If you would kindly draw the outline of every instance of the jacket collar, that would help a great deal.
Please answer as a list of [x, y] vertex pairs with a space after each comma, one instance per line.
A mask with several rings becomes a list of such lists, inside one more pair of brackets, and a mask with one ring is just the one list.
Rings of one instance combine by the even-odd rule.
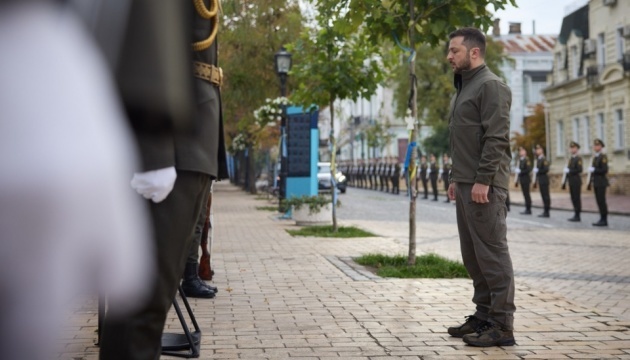
[[469, 81], [478, 73], [484, 69], [486, 69], [486, 65], [485, 63], [473, 69], [464, 71], [462, 73], [458, 74], [454, 74], [454, 84], [456, 88], [456, 89], [461, 90], [463, 87], [464, 82], [468, 82]]

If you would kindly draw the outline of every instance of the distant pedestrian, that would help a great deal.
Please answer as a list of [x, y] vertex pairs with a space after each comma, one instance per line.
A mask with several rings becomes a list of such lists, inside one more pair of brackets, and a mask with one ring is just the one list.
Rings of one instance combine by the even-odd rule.
[[521, 188], [524, 198], [525, 208], [524, 212], [521, 212], [522, 215], [531, 215], [531, 207], [532, 203], [530, 193], [531, 179], [530, 174], [532, 170], [532, 164], [527, 156], [527, 152], [525, 148], [521, 146], [519, 149], [519, 159], [517, 168], [515, 170], [518, 176], [518, 183], [520, 184]]
[[567, 181], [569, 185], [571, 199], [574, 209], [574, 216], [568, 220], [572, 222], [577, 222], [581, 221], [580, 215], [581, 213], [581, 194], [582, 180], [581, 178], [583, 169], [582, 160], [578, 153], [579, 153], [580, 146], [577, 142], [573, 141], [570, 144], [571, 157], [566, 168], [564, 170], [567, 177]]
[[[446, 192], [448, 192], [449, 183], [448, 179], [449, 179], [451, 167], [449, 159], [449, 155], [445, 153], [444, 155], [443, 153], [442, 167], [440, 170], [441, 175], [441, 179], [444, 184], [445, 193]], [[449, 198], [447, 193], [445, 202], [450, 204], [450, 200]]]
[[610, 185], [607, 178], [608, 166], [607, 156], [601, 151], [605, 146], [602, 140], [598, 139], [594, 140], [593, 150], [595, 154], [593, 158], [592, 165], [589, 169], [589, 172], [592, 173], [592, 182], [596, 199], [600, 214], [600, 220], [592, 225], [594, 226], [608, 226], [607, 219], [608, 211], [606, 199], [606, 188]]
[[462, 28], [450, 34], [450, 39], [447, 58], [455, 74], [454, 80], [457, 94], [452, 97], [449, 123], [450, 135], [450, 151], [452, 159], [451, 183], [448, 190], [449, 197], [456, 202], [457, 221], [463, 261], [473, 282], [474, 290], [473, 300], [477, 309], [462, 325], [448, 328], [449, 335], [462, 338], [465, 343], [475, 346], [509, 346], [515, 344], [513, 333], [514, 295], [515, 289], [512, 263], [508, 248], [506, 220], [507, 212], [505, 203], [508, 193], [511, 157], [509, 137], [511, 90], [501, 79], [489, 70], [484, 61], [486, 43], [484, 34], [476, 28]]
[[535, 148], [536, 153], [537, 157], [537, 165], [534, 171], [536, 174], [536, 183], [538, 184], [543, 203], [544, 211], [542, 214], [538, 215], [538, 217], [546, 218], [550, 217], [550, 206], [551, 202], [549, 190], [549, 184], [550, 184], [548, 176], [549, 168], [549, 163], [544, 154], [544, 150], [541, 145], [537, 144]]
[[423, 199], [428, 199], [428, 183], [427, 172], [428, 168], [427, 159], [425, 155], [421, 156], [421, 160], [419, 168], [419, 177], [423, 187], [423, 195], [424, 193]]
[[438, 190], [437, 181], [438, 183], [439, 170], [437, 164], [436, 158], [434, 154], [430, 154], [430, 158], [429, 156], [430, 161], [428, 173], [434, 198], [433, 197], [432, 201], [438, 201]]

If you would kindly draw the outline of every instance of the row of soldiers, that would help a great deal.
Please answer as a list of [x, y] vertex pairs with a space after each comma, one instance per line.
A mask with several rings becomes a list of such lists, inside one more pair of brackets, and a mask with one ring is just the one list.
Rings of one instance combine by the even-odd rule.
[[[401, 164], [393, 156], [381, 159], [360, 160], [357, 165], [349, 164], [342, 164], [341, 169], [347, 176], [349, 185], [355, 187], [390, 192], [390, 184], [392, 194], [400, 194], [400, 178], [405, 176], [402, 170]], [[450, 160], [448, 154], [443, 154], [442, 166], [439, 165], [434, 154], [430, 154], [428, 162], [426, 156], [421, 156], [415, 179], [415, 185], [416, 191], [419, 191], [419, 184], [421, 183], [423, 187], [423, 199], [429, 199], [429, 190], [428, 186], [430, 182], [433, 197], [432, 201], [438, 201], [438, 182], [443, 182], [445, 193], [448, 189], [448, 179], [451, 167]], [[447, 195], [445, 202], [450, 202]]]
[[342, 172], [348, 177], [348, 185], [355, 187], [390, 192], [390, 186], [392, 194], [400, 194], [400, 179], [402, 175], [401, 166], [395, 157], [386, 157], [379, 159], [359, 160], [356, 166], [350, 163], [341, 165]]
[[[550, 181], [548, 175], [550, 164], [544, 154], [544, 148], [540, 145], [535, 145], [535, 152], [536, 160], [535, 165], [528, 159], [526, 149], [520, 146], [518, 163], [515, 169], [515, 185], [521, 187], [525, 202], [525, 211], [520, 214], [531, 215], [531, 202], [530, 189], [533, 181], [533, 188], [539, 187], [543, 203], [543, 213], [538, 217], [549, 218], [551, 202], [549, 190]], [[607, 220], [608, 210], [606, 200], [606, 188], [610, 185], [607, 178], [608, 168], [608, 161], [606, 156], [602, 151], [605, 146], [602, 140], [596, 138], [593, 143], [593, 150], [594, 154], [591, 165], [587, 170], [587, 191], [593, 188], [601, 219], [591, 225], [596, 226], [608, 226]], [[574, 222], [581, 222], [580, 214], [582, 210], [581, 199], [583, 161], [579, 153], [580, 145], [573, 140], [569, 145], [571, 155], [563, 172], [562, 188], [565, 189], [568, 184], [575, 215], [567, 220]]]

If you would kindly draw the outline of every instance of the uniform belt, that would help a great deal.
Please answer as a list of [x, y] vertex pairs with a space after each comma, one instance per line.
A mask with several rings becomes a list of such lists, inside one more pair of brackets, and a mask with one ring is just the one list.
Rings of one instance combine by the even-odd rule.
[[202, 63], [204, 62], [194, 61], [194, 76], [201, 79], [205, 80], [221, 88], [223, 81], [223, 73], [221, 68], [210, 64]]

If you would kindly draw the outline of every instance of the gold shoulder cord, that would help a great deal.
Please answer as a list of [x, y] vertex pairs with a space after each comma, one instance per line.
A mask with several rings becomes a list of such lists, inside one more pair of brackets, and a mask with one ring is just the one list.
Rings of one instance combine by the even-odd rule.
[[204, 40], [193, 43], [192, 47], [194, 51], [201, 51], [205, 50], [210, 47], [216, 38], [218, 30], [219, 16], [218, 18], [219, 8], [219, 0], [210, 0], [210, 10], [206, 7], [203, 0], [193, 0], [195, 9], [196, 9], [198, 15], [203, 18], [212, 21], [212, 28], [209, 36]]

